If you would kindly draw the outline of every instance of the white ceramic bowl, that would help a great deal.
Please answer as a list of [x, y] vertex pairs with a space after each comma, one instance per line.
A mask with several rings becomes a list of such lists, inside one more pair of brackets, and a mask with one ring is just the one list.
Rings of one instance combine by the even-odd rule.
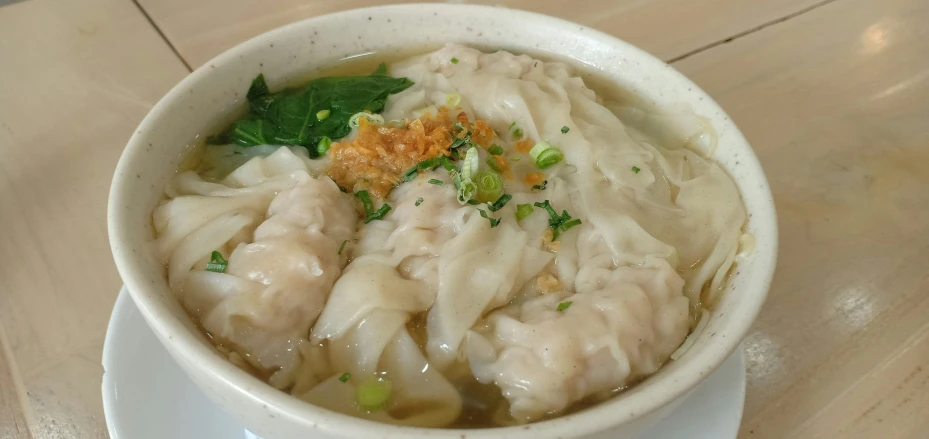
[[[655, 423], [686, 394], [723, 362], [738, 345], [761, 308], [773, 274], [776, 256], [777, 234], [773, 200], [762, 169], [746, 140], [719, 106], [698, 87], [663, 62], [625, 42], [583, 26], [541, 15], [496, 7], [461, 5], [424, 4], [382, 7], [348, 11], [297, 22], [262, 35], [233, 48], [197, 69], [167, 94], [144, 119], [120, 158], [111, 188], [108, 217], [111, 246], [118, 269], [140, 311], [162, 343], [195, 383], [252, 431], [268, 439], [343, 438], [428, 438], [432, 439], [630, 437]], [[191, 143], [240, 108], [251, 79], [262, 72], [272, 86], [336, 64], [348, 56], [369, 52], [390, 53], [447, 42], [558, 55], [575, 60], [629, 91], [660, 106], [688, 103], [696, 113], [709, 119], [718, 136], [718, 146], [713, 155], [737, 182], [750, 217], [748, 227], [757, 242], [754, 252], [738, 266], [708, 326], [688, 353], [619, 397], [586, 410], [552, 420], [522, 426], [477, 430], [421, 429], [380, 424], [321, 409], [280, 392], [234, 366], [218, 354], [194, 326], [167, 286], [163, 266], [150, 254], [148, 244], [152, 240], [151, 213], [164, 188]]]

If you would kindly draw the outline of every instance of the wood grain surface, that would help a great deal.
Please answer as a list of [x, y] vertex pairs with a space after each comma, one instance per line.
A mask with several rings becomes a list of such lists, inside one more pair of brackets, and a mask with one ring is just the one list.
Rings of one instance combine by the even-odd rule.
[[[929, 439], [929, 26], [929, 4], [924, 0], [577, 0], [508, 0], [496, 4], [546, 13], [589, 25], [626, 39], [670, 62], [706, 90], [729, 112], [753, 145], [773, 186], [782, 236], [778, 268], [770, 298], [746, 342], [749, 384], [740, 439], [808, 438]], [[0, 439], [106, 438], [100, 393], [100, 356], [106, 324], [120, 283], [112, 263], [105, 234], [105, 203], [112, 170], [126, 139], [153, 103], [189, 70], [241, 41], [288, 22], [341, 9], [386, 3], [375, 0], [268, 0], [27, 0], [0, 8], [0, 219], [0, 248]]]

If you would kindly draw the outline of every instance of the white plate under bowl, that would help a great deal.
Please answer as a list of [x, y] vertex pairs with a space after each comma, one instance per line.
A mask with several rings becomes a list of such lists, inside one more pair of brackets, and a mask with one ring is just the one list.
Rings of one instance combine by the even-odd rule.
[[[108, 328], [103, 351], [104, 374], [102, 388], [105, 415], [111, 439], [253, 439], [236, 420], [207, 398], [174, 362], [147, 325], [124, 287], [117, 298]], [[639, 439], [727, 439], [736, 437], [741, 419], [745, 392], [744, 360], [742, 350], [738, 349], [717, 371], [696, 388], [677, 409]]]

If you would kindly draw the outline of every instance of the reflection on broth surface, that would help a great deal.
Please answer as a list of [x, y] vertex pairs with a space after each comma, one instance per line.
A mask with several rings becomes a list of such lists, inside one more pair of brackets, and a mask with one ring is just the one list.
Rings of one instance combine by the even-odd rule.
[[689, 347], [687, 336], [705, 324], [706, 308], [720, 295], [738, 247], [746, 214], [732, 179], [704, 154], [713, 149], [716, 136], [705, 120], [688, 111], [651, 108], [568, 64], [500, 51], [489, 53], [455, 44], [426, 52], [363, 56], [287, 84], [283, 89], [258, 77], [248, 92], [249, 108], [193, 150], [165, 190], [166, 200], [153, 211], [156, 253], [165, 262], [168, 281], [187, 310], [230, 361], [279, 389], [313, 404], [354, 416], [397, 425], [474, 428], [521, 424], [558, 416], [595, 405], [646, 378]]

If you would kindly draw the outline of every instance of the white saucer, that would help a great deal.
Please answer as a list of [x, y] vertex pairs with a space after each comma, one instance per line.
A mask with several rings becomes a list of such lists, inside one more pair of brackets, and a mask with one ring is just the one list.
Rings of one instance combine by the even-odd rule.
[[[115, 304], [107, 332], [103, 353], [104, 374], [102, 388], [105, 415], [111, 439], [249, 439], [254, 438], [233, 418], [213, 403], [195, 386], [175, 363], [148, 327], [124, 287]], [[727, 439], [736, 437], [741, 419], [745, 389], [744, 359], [741, 348], [700, 386], [669, 416], [640, 439]]]

